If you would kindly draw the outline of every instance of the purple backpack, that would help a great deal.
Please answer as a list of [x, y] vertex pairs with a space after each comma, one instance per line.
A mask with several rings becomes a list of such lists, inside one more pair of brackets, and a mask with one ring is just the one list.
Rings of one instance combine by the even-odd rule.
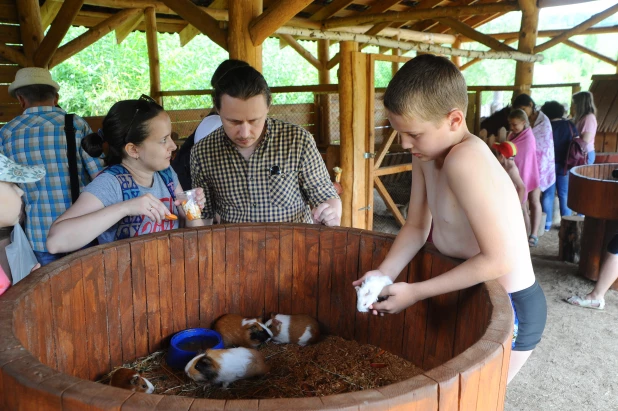
[[587, 152], [587, 144], [581, 137], [576, 137], [570, 142], [565, 163], [565, 173], [573, 167], [587, 164], [588, 153]]

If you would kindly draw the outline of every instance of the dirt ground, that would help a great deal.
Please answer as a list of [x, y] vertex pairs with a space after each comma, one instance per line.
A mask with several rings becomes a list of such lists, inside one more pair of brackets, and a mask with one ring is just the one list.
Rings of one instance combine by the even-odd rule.
[[586, 294], [593, 288], [593, 282], [577, 275], [577, 265], [558, 261], [558, 231], [554, 228], [539, 239], [538, 247], [532, 250], [533, 263], [537, 278], [547, 296], [548, 310], [547, 326], [542, 340], [526, 364], [508, 387], [505, 410], [618, 410], [618, 292], [610, 290], [606, 295], [606, 308], [601, 311], [572, 306], [563, 300], [574, 293]]

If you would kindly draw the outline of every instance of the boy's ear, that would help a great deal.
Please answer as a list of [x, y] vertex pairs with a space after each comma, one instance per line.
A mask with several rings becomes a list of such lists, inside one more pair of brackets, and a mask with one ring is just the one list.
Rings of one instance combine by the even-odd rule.
[[447, 120], [449, 124], [449, 127], [451, 131], [455, 131], [459, 129], [465, 122], [465, 116], [463, 112], [459, 109], [453, 109], [453, 110], [449, 112], [447, 116]]

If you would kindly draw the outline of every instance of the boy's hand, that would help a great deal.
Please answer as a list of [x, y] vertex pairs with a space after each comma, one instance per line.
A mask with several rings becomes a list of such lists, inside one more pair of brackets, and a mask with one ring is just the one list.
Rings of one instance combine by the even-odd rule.
[[402, 282], [400, 282], [384, 287], [378, 297], [387, 298], [387, 299], [381, 302], [376, 302], [369, 307], [374, 315], [384, 315], [384, 313], [396, 314], [402, 311], [418, 301], [413, 289], [413, 284]]
[[375, 269], [377, 270], [372, 270], [367, 272], [364, 276], [357, 280], [352, 283], [353, 286], [361, 286], [362, 284], [366, 279], [367, 278], [371, 276], [383, 276], [387, 275], [381, 272], [382, 271]]

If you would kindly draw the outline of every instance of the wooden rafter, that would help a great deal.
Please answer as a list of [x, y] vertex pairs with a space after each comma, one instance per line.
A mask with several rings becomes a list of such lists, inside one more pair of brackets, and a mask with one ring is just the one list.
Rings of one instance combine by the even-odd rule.
[[474, 29], [466, 24], [451, 18], [440, 18], [436, 20], [451, 28], [459, 33], [475, 40], [493, 50], [506, 51], [515, 51], [514, 49], [503, 43], [493, 38]]
[[183, 47], [187, 44], [196, 36], [200, 33], [199, 29], [198, 29], [194, 26], [190, 24], [187, 24], [187, 26], [179, 32], [180, 45]]
[[618, 66], [618, 62], [606, 56], [588, 48], [570, 40], [564, 40], [565, 45], [569, 46], [579, 51], [589, 55], [593, 57], [609, 64], [615, 67]]
[[121, 25], [117, 27], [115, 31], [117, 44], [121, 44], [132, 31], [136, 29], [139, 24], [144, 20], [144, 14], [136, 14]]
[[6, 59], [23, 67], [27, 67], [27, 59], [23, 53], [3, 43], [0, 43], [0, 55]]
[[34, 56], [34, 64], [39, 67], [47, 67], [51, 59], [81, 8], [83, 4], [84, 0], [65, 0], [58, 14], [52, 23], [49, 30], [39, 46]]
[[[576, 35], [592, 35], [601, 34], [618, 33], [618, 25], [611, 26], [597, 27], [592, 27], [585, 30]], [[538, 37], [555, 37], [565, 33], [569, 29], [559, 29], [557, 30], [542, 30], [538, 32]], [[514, 38], [518, 38], [520, 32], [507, 32], [505, 33], [501, 33], [489, 34], [490, 36], [499, 40], [502, 40]], [[475, 41], [464, 37], [461, 40], [465, 42], [470, 41]]]
[[41, 24], [41, 18], [38, 0], [21, 0], [16, 2], [19, 17], [20, 29], [25, 56], [27, 61], [27, 65], [33, 65], [33, 57], [41, 42], [44, 36]]
[[306, 60], [316, 68], [320, 71], [322, 68], [322, 63], [317, 59], [307, 50], [294, 39], [291, 35], [285, 34], [279, 34], [279, 37], [283, 39], [286, 42]]
[[337, 53], [336, 55], [331, 58], [326, 66], [327, 69], [329, 70], [335, 67], [340, 61], [340, 53]]
[[603, 20], [618, 12], [618, 2], [615, 5], [595, 15], [571, 29], [563, 33], [540, 45], [535, 47], [535, 52], [539, 53], [552, 47], [559, 43], [563, 42], [569, 38], [582, 32]]
[[41, 25], [44, 32], [56, 17], [63, 3], [61, 1], [57, 1], [47, 0], [40, 9], [41, 19]]
[[333, 0], [331, 3], [324, 7], [321, 7], [314, 15], [310, 17], [311, 20], [318, 21], [324, 20], [329, 18], [334, 15], [338, 12], [346, 8], [346, 7], [354, 2], [354, 0]]
[[372, 3], [368, 9], [360, 13], [359, 15], [368, 15], [380, 13], [387, 11], [390, 8], [399, 3], [402, 0], [377, 0]]
[[86, 32], [59, 48], [52, 58], [49, 64], [50, 68], [59, 64], [97, 41], [112, 31], [117, 27], [135, 15], [144, 13], [142, 9], [125, 9], [111, 16]]
[[275, 4], [271, 5], [266, 11], [252, 21], [249, 30], [252, 41], [255, 46], [261, 45], [263, 41], [275, 32], [278, 28], [282, 26], [299, 12], [303, 10], [313, 0], [280, 0]]
[[497, 4], [489, 4], [455, 7], [437, 7], [432, 9], [403, 12], [390, 12], [361, 16], [357, 16], [338, 18], [333, 18], [323, 22], [324, 29], [350, 25], [366, 24], [368, 23], [375, 24], [383, 22], [400, 22], [412, 20], [423, 20], [432, 19], [440, 17], [455, 17], [485, 14], [489, 14], [520, 10], [516, 4], [508, 3], [499, 3]]
[[[382, 29], [379, 33], [381, 37], [399, 37], [400, 40], [406, 40], [431, 43], [442, 44], [446, 43], [451, 44], [455, 42], [456, 36], [448, 34], [444, 34], [427, 32], [422, 32], [405, 29], [402, 29], [390, 27], [391, 23], [379, 23], [390, 26]], [[370, 34], [372, 32], [377, 30], [370, 30], [373, 26], [368, 25], [364, 26], [340, 27], [332, 30], [332, 31], [371, 35], [376, 35], [376, 33]]]
[[[462, 71], [479, 62], [483, 60], [479, 58], [475, 58], [463, 64], [459, 67], [460, 71]], [[519, 39], [517, 38], [513, 39], [508, 39], [503, 42], [503, 43], [507, 45], [515, 42]]]
[[226, 50], [228, 49], [226, 32], [219, 27], [219, 23], [202, 9], [189, 0], [162, 0], [166, 5], [190, 24], [191, 24], [221, 47]]

